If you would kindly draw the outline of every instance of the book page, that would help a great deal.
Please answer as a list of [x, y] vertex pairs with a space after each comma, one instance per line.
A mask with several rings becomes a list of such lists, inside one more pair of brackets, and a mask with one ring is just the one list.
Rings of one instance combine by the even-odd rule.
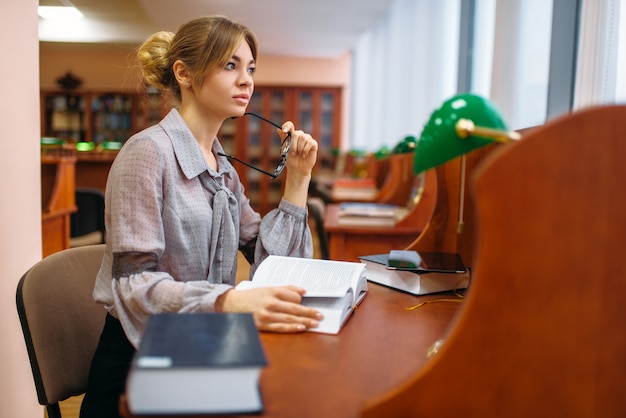
[[305, 297], [326, 296], [332, 296], [339, 297], [344, 295], [348, 289], [352, 287], [356, 289], [358, 280], [364, 269], [364, 265], [360, 263], [355, 263], [315, 259], [309, 259], [293, 257], [276, 256], [272, 255], [265, 259], [258, 268], [254, 275], [252, 282], [253, 287], [258, 285], [273, 286], [291, 284], [306, 289]]
[[307, 297], [303, 298], [302, 305], [314, 308], [324, 315], [324, 319], [319, 324], [318, 328], [310, 328], [309, 331], [313, 332], [334, 334], [338, 333], [352, 311], [353, 307], [353, 296], [351, 290], [342, 297], [337, 298], [331, 297]]

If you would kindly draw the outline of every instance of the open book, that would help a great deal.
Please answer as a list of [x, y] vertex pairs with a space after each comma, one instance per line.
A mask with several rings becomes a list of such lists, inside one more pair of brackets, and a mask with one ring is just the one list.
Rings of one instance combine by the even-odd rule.
[[237, 287], [238, 290], [266, 286], [294, 285], [306, 289], [302, 304], [316, 309], [321, 312], [324, 316], [318, 327], [309, 329], [309, 331], [332, 334], [337, 334], [355, 308], [360, 304], [367, 292], [367, 281], [364, 274], [366, 266], [362, 263], [292, 257], [269, 255], [258, 267], [251, 281], [241, 281]]

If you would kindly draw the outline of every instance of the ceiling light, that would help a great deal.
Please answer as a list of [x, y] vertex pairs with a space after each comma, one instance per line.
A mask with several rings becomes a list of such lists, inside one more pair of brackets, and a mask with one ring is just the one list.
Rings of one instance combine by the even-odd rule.
[[47, 20], [58, 21], [66, 21], [80, 19], [84, 17], [84, 16], [79, 10], [74, 7], [68, 6], [38, 6], [38, 15], [42, 18]]

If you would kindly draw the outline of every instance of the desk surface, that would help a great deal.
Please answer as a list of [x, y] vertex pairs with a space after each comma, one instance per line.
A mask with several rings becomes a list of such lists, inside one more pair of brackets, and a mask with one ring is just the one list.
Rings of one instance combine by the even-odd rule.
[[[349, 418], [358, 416], [365, 401], [373, 396], [388, 390], [407, 380], [428, 361], [426, 354], [429, 348], [444, 335], [461, 304], [446, 302], [428, 304], [416, 310], [408, 311], [404, 309], [426, 299], [439, 299], [442, 295], [413, 296], [370, 283], [370, 293], [337, 336], [313, 333], [289, 334], [262, 333], [261, 337], [269, 363], [262, 373], [260, 385], [265, 407], [263, 416], [275, 418], [336, 417]], [[122, 412], [125, 417], [132, 418], [125, 405], [122, 400]]]

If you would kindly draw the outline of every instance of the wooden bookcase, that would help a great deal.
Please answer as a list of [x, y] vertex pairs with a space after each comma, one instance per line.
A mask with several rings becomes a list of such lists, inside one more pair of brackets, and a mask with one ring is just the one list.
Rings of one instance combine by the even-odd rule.
[[[285, 121], [290, 120], [300, 129], [311, 134], [319, 143], [318, 157], [316, 171], [332, 170], [335, 163], [335, 151], [339, 146], [341, 110], [341, 89], [329, 87], [282, 87], [256, 86], [252, 100], [248, 107], [248, 111], [258, 114], [280, 125]], [[273, 172], [279, 159], [279, 149], [281, 138], [271, 125], [252, 117], [247, 116], [226, 122], [222, 127], [219, 137], [226, 152], [269, 172]], [[268, 176], [234, 162], [254, 209], [264, 214], [277, 206], [283, 193], [284, 181], [284, 174], [273, 180]]]
[[72, 143], [83, 141], [91, 141], [98, 144], [104, 141], [116, 141], [123, 142], [136, 132], [159, 121], [166, 110], [159, 94], [151, 93], [99, 92], [71, 91], [43, 91], [41, 95], [41, 135], [45, 136], [62, 138]]
[[[44, 91], [41, 95], [42, 116], [41, 121], [41, 136], [62, 137], [70, 142], [87, 141], [100, 142], [110, 140], [123, 142], [135, 133], [158, 122], [169, 110], [169, 102], [156, 93], [86, 92]], [[256, 86], [255, 91], [248, 110], [280, 124], [288, 120], [293, 121], [297, 128], [309, 133], [320, 142], [316, 171], [331, 171], [335, 163], [335, 151], [339, 146], [341, 111], [341, 88], [323, 87]], [[246, 117], [225, 121], [218, 136], [226, 152], [270, 172], [274, 170], [279, 158], [279, 136], [269, 124], [252, 117]], [[285, 174], [274, 180], [267, 176], [234, 162], [254, 209], [263, 215], [278, 205], [283, 192]], [[80, 153], [78, 157], [77, 176], [83, 186], [101, 187], [110, 167], [110, 156], [88, 155]], [[90, 180], [94, 172], [86, 166], [97, 165], [94, 169], [102, 171], [95, 182]]]

